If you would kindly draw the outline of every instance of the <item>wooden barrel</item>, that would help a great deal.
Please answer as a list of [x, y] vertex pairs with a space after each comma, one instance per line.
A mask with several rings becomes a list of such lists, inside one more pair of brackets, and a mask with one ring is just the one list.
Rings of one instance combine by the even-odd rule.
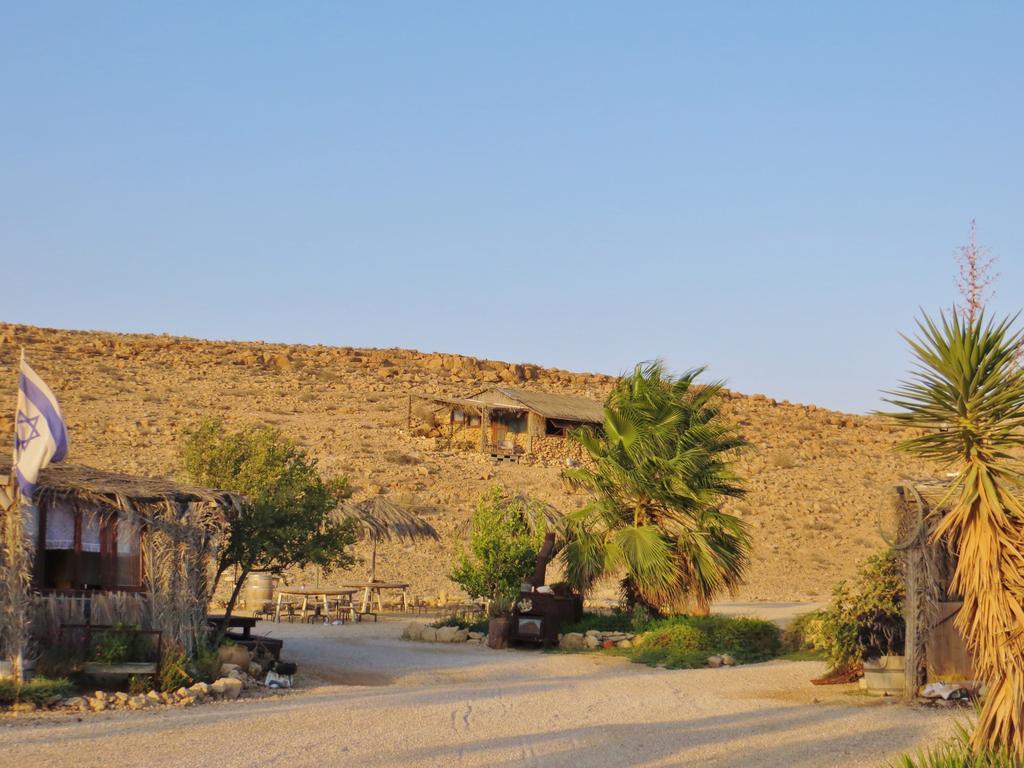
[[272, 601], [276, 579], [272, 574], [264, 572], [253, 572], [247, 577], [246, 584], [246, 602], [255, 608], [259, 608], [263, 603]]

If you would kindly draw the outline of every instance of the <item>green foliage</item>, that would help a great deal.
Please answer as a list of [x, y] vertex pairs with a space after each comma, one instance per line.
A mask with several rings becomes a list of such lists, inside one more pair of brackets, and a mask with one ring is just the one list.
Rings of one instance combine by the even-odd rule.
[[149, 637], [140, 633], [138, 625], [118, 625], [109, 629], [98, 632], [93, 635], [90, 654], [91, 659], [95, 662], [112, 665], [128, 662], [146, 661], [153, 653], [152, 642]]
[[783, 648], [788, 653], [797, 653], [803, 651], [823, 650], [826, 643], [826, 636], [824, 630], [826, 611], [814, 611], [798, 615], [783, 632]]
[[953, 736], [934, 747], [919, 750], [913, 755], [908, 754], [901, 756], [895, 763], [889, 763], [888, 768], [1020, 768], [1020, 761], [1011, 756], [1007, 750], [1003, 749], [998, 750], [986, 749], [980, 752], [973, 752], [971, 745], [971, 726], [958, 724]]
[[144, 694], [155, 689], [157, 685], [157, 681], [155, 677], [151, 675], [131, 675], [129, 678], [129, 694], [132, 695]]
[[453, 616], [449, 616], [438, 619], [428, 625], [435, 628], [446, 627], [457, 627], [466, 631], [487, 633], [489, 628], [489, 619], [469, 619]]
[[781, 632], [774, 623], [758, 619], [720, 616], [678, 616], [651, 622], [637, 645], [627, 653], [636, 662], [673, 668], [689, 668], [704, 667], [708, 656], [714, 654], [730, 654], [740, 663], [752, 663], [766, 661], [778, 656], [781, 650]]
[[159, 690], [165, 692], [172, 692], [183, 686], [189, 686], [194, 682], [188, 671], [189, 660], [185, 650], [179, 645], [175, 644], [167, 647], [163, 654], [156, 683]]
[[721, 510], [723, 500], [744, 495], [741, 481], [731, 468], [729, 457], [747, 444], [721, 415], [719, 405], [722, 392], [721, 384], [696, 385], [695, 380], [703, 369], [692, 370], [677, 378], [668, 375], [660, 362], [637, 366], [632, 374], [622, 377], [605, 403], [602, 430], [583, 428], [572, 433], [596, 465], [563, 470], [568, 483], [594, 492], [595, 501], [566, 519], [566, 546], [561, 550], [569, 582], [584, 593], [603, 575], [625, 573], [627, 604], [641, 603], [657, 612], [673, 612], [689, 604], [706, 613], [714, 595], [737, 586], [749, 559], [750, 539], [743, 521]]
[[53, 679], [40, 676], [36, 676], [19, 686], [13, 679], [6, 679], [0, 680], [0, 705], [9, 705], [19, 702], [29, 702], [39, 706], [47, 705], [56, 699], [66, 698], [73, 691], [73, 687], [69, 680], [63, 678]]
[[580, 621], [561, 627], [561, 633], [585, 633], [590, 630], [633, 632], [642, 631], [643, 627], [639, 627], [634, 624], [634, 615], [630, 612], [618, 610], [608, 613], [600, 613], [584, 612]]
[[902, 606], [905, 596], [905, 587], [898, 555], [891, 549], [867, 558], [860, 566], [854, 580], [842, 582], [834, 589], [832, 602], [820, 617], [819, 648], [823, 649], [832, 670], [841, 670], [866, 659], [888, 654], [903, 654], [906, 624], [902, 614]]
[[536, 555], [543, 543], [546, 524], [541, 504], [528, 498], [510, 493], [500, 487], [493, 487], [481, 495], [477, 502], [470, 523], [468, 547], [459, 539], [456, 543], [454, 560], [450, 578], [462, 586], [472, 598], [503, 599], [510, 601], [518, 594], [521, 584], [533, 572]]
[[[231, 520], [228, 540], [222, 551], [217, 577], [233, 566], [239, 567], [239, 586], [250, 571], [261, 570], [279, 574], [290, 568], [314, 565], [327, 570], [350, 567], [354, 560], [347, 548], [358, 538], [354, 521], [333, 519], [331, 514], [350, 493], [346, 479], [325, 480], [319, 474], [317, 463], [277, 430], [269, 427], [250, 427], [231, 433], [220, 420], [206, 419], [194, 430], [185, 434], [180, 455], [188, 478], [197, 484], [239, 492], [244, 495], [244, 509]], [[226, 612], [229, 616], [237, 597], [237, 588], [229, 601]]]
[[220, 675], [221, 662], [216, 648], [200, 642], [196, 647], [194, 656], [190, 663], [189, 668], [192, 677], [195, 681], [209, 683], [215, 681]]

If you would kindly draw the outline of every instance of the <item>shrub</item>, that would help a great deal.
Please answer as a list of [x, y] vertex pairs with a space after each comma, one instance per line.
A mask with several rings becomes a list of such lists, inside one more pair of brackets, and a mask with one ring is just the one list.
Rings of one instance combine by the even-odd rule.
[[439, 619], [428, 625], [435, 628], [446, 627], [457, 627], [466, 631], [488, 633], [489, 621], [487, 618], [473, 620], [457, 617], [453, 615]]
[[798, 615], [783, 632], [782, 638], [783, 648], [786, 652], [795, 652], [817, 650], [824, 650], [826, 643], [825, 628], [825, 611], [814, 611]]
[[62, 678], [54, 679], [38, 676], [25, 682], [20, 686], [12, 679], [0, 680], [0, 705], [9, 705], [19, 702], [28, 702], [40, 706], [45, 706], [57, 699], [65, 698], [72, 692], [73, 687], [69, 680]]
[[217, 649], [201, 642], [196, 645], [195, 654], [188, 667], [192, 677], [197, 681], [210, 683], [217, 679], [220, 675], [221, 662]]
[[821, 624], [822, 645], [832, 670], [841, 670], [867, 659], [885, 655], [902, 654], [904, 650], [905, 622], [902, 613], [905, 589], [900, 562], [895, 552], [890, 549], [866, 559], [860, 566], [856, 576], [852, 581], [840, 583], [834, 590], [832, 602], [822, 615]]
[[470, 522], [468, 551], [461, 541], [457, 542], [451, 579], [462, 586], [472, 598], [504, 599], [513, 600], [518, 593], [522, 583], [533, 570], [536, 554], [543, 543], [545, 520], [539, 503], [524, 497], [510, 494], [500, 487], [494, 487], [483, 494], [478, 500]]
[[180, 687], [191, 685], [193, 680], [188, 671], [188, 658], [182, 646], [176, 644], [168, 646], [165, 650], [160, 664], [158, 677], [156, 681], [157, 687], [164, 692], [171, 692]]
[[958, 724], [952, 737], [931, 748], [918, 750], [914, 755], [904, 754], [894, 763], [889, 763], [889, 768], [1019, 768], [1020, 762], [1005, 751], [986, 750], [982, 752], [974, 752], [970, 746], [972, 725]]
[[651, 622], [637, 644], [628, 654], [634, 661], [651, 665], [661, 665], [671, 668], [692, 668], [705, 666], [707, 657], [713, 654], [730, 654], [740, 663], [754, 663], [774, 659], [781, 651], [781, 630], [771, 622], [758, 619], [716, 616], [681, 616]]
[[610, 613], [599, 613], [585, 612], [579, 622], [562, 626], [561, 633], [585, 633], [589, 630], [632, 632], [641, 630], [633, 624], [633, 614], [621, 610], [617, 610]]

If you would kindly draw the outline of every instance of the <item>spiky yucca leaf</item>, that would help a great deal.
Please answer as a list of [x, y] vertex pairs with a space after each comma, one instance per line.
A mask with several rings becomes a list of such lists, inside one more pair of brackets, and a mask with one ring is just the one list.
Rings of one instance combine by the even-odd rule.
[[955, 621], [975, 659], [976, 674], [990, 685], [971, 743], [977, 751], [1005, 748], [1024, 759], [1024, 543], [1024, 507], [1020, 504], [1021, 474], [1016, 455], [1024, 445], [1024, 373], [1015, 361], [1022, 336], [1012, 331], [1014, 317], [994, 324], [982, 316], [971, 322], [941, 315], [938, 323], [926, 316], [919, 323], [919, 336], [908, 341], [918, 360], [910, 378], [886, 400], [902, 410], [889, 416], [898, 424], [923, 431], [902, 443], [899, 448], [953, 467], [957, 473], [946, 500], [947, 510], [935, 529], [935, 537], [946, 539], [959, 557], [951, 586], [965, 601]]

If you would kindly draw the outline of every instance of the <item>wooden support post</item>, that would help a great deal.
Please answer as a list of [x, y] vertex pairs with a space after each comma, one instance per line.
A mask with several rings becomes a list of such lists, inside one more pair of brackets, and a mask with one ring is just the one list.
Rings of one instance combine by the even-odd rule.
[[490, 409], [486, 408], [481, 408], [480, 435], [480, 448], [481, 452], [486, 453], [487, 451], [488, 440], [487, 436], [490, 429]]

